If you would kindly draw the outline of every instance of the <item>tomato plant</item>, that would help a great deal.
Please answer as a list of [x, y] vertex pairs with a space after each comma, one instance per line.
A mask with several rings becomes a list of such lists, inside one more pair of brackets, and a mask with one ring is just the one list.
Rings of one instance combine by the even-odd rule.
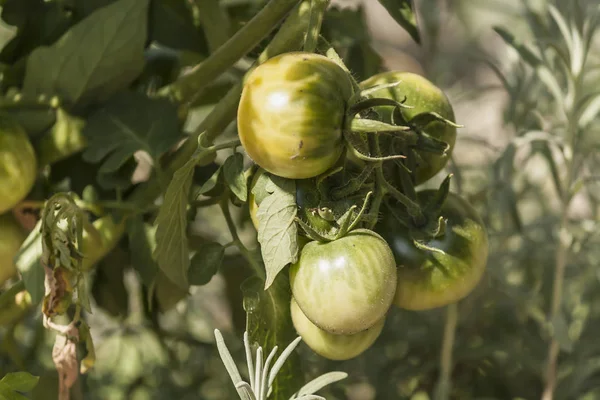
[[[376, 229], [389, 244], [393, 252], [398, 268], [398, 285], [394, 300], [394, 304], [402, 308], [413, 310], [421, 310], [439, 307], [458, 301], [470, 293], [480, 280], [484, 272], [488, 254], [488, 239], [486, 229], [480, 217], [468, 202], [457, 195], [450, 193], [439, 214], [447, 220], [445, 228], [438, 236], [423, 242], [428, 248], [419, 248], [415, 244], [409, 230], [400, 224], [391, 211], [382, 219]], [[423, 191], [418, 193], [420, 202], [426, 202], [436, 193], [432, 191]]]
[[355, 230], [342, 238], [329, 243], [310, 242], [302, 249], [298, 262], [290, 266], [290, 279], [292, 293], [300, 308], [310, 321], [320, 328], [335, 334], [353, 334], [367, 329], [383, 318], [391, 305], [396, 288], [396, 268], [393, 256], [388, 246], [382, 238], [368, 230]]
[[356, 357], [372, 346], [382, 331], [385, 322], [385, 318], [383, 318], [372, 326], [360, 332], [349, 335], [337, 335], [326, 331], [316, 326], [307, 318], [299, 307], [296, 301], [292, 297], [291, 304], [291, 316], [295, 329], [301, 336], [306, 344], [316, 353], [326, 358], [333, 360], [347, 360]]
[[[402, 109], [401, 115], [410, 125], [411, 121], [417, 121], [416, 116], [425, 113], [435, 113], [452, 122], [456, 121], [452, 106], [444, 92], [423, 76], [408, 72], [390, 71], [375, 75], [360, 83], [362, 89], [372, 88], [383, 84], [399, 83], [395, 86], [383, 88], [372, 93], [373, 96], [388, 98], [401, 102], [411, 107]], [[416, 185], [422, 183], [430, 179], [443, 169], [451, 155], [456, 139], [456, 127], [441, 121], [433, 120], [421, 128], [429, 135], [445, 142], [449, 145], [449, 149], [442, 155], [432, 153], [425, 151], [417, 151], [418, 156], [416, 160], [413, 174]], [[376, 109], [383, 121], [392, 121], [394, 108], [387, 106], [383, 106]]]
[[301, 179], [313, 177], [326, 171], [337, 161], [343, 149], [342, 134], [346, 105], [353, 92], [352, 84], [346, 72], [330, 59], [316, 54], [304, 53], [288, 53], [271, 59], [254, 70], [246, 79], [238, 111], [238, 127], [240, 139], [247, 153], [259, 166], [276, 175], [292, 179]]
[[37, 165], [35, 153], [26, 132], [15, 119], [3, 113], [0, 117], [0, 214], [9, 210], [22, 200], [28, 194], [32, 187], [37, 175]]
[[6, 281], [17, 274], [17, 270], [14, 263], [14, 258], [26, 237], [25, 233], [11, 214], [0, 215], [0, 286]]

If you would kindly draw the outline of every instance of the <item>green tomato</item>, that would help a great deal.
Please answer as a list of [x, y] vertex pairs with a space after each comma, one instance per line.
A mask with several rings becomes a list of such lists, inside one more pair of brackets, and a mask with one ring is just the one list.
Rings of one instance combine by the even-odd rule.
[[21, 227], [10, 213], [0, 215], [0, 287], [9, 279], [17, 275], [17, 270], [13, 260], [26, 238], [26, 234]]
[[[417, 115], [426, 112], [436, 112], [446, 119], [455, 122], [455, 116], [452, 106], [443, 91], [421, 75], [405, 72], [391, 71], [378, 74], [360, 83], [360, 88], [365, 89], [379, 85], [392, 83], [400, 81], [400, 84], [391, 88], [381, 89], [373, 93], [373, 97], [393, 99], [401, 102], [406, 98], [405, 104], [414, 108], [401, 110], [408, 122]], [[451, 155], [456, 139], [456, 128], [438, 121], [427, 124], [426, 132], [434, 138], [446, 142], [450, 147], [445, 155], [438, 155], [433, 153], [422, 151], [418, 153], [421, 160], [417, 160], [417, 165], [414, 173], [415, 183], [420, 184], [428, 180], [443, 169]], [[375, 108], [384, 122], [390, 123], [392, 119], [393, 106], [382, 106]]]
[[348, 335], [363, 331], [373, 326], [384, 317], [391, 306], [396, 288], [397, 269], [391, 250], [383, 238], [369, 230], [358, 229], [335, 241], [323, 243], [314, 241], [306, 244], [300, 253], [299, 260], [290, 266], [290, 280], [292, 293], [302, 311], [312, 323], [330, 333]]
[[291, 179], [303, 179], [317, 176], [332, 167], [341, 155], [343, 148], [342, 128], [344, 123], [346, 103], [353, 94], [352, 83], [347, 73], [334, 62], [323, 56], [311, 53], [287, 53], [275, 57], [257, 67], [246, 79], [239, 106], [237, 119], [239, 136], [243, 146], [249, 156], [262, 168], [275, 175]]
[[0, 214], [4, 213], [12, 208], [25, 198], [33, 186], [36, 178], [37, 170], [37, 162], [34, 150], [24, 129], [14, 120], [9, 116], [5, 114], [0, 114]]
[[119, 223], [115, 223], [114, 219], [109, 215], [105, 215], [92, 223], [96, 231], [84, 229], [83, 234], [83, 241], [81, 250], [83, 254], [82, 267], [82, 271], [88, 271], [111, 251], [116, 245], [123, 235], [125, 228], [125, 222], [124, 220]]
[[[480, 281], [485, 269], [488, 253], [488, 239], [485, 227], [480, 217], [468, 202], [457, 195], [450, 193], [441, 211], [441, 215], [448, 219], [444, 235], [424, 243], [429, 247], [442, 250], [443, 253], [425, 251], [416, 247], [406, 229], [391, 215], [385, 215], [374, 229], [390, 244], [398, 266], [398, 285], [394, 301], [395, 306], [411, 310], [424, 310], [444, 306], [458, 301], [468, 295]], [[435, 194], [435, 190], [427, 190], [418, 193], [419, 200], [424, 203]]]
[[291, 316], [294, 327], [305, 343], [316, 353], [331, 360], [347, 360], [356, 357], [372, 346], [381, 333], [385, 322], [385, 318], [383, 318], [372, 326], [363, 331], [349, 335], [336, 335], [319, 328], [315, 325], [307, 318], [299, 307], [296, 301], [292, 297], [291, 304]]

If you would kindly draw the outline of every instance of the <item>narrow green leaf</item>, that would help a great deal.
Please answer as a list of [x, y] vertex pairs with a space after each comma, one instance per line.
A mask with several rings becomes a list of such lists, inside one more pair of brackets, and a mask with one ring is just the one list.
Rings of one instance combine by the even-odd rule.
[[206, 193], [212, 190], [218, 185], [220, 177], [222, 176], [221, 171], [222, 173], [222, 169], [220, 166], [213, 174], [200, 188], [197, 193], [198, 196]]
[[235, 362], [225, 343], [222, 335], [218, 329], [215, 329], [214, 333], [215, 335], [216, 343], [219, 354], [227, 371], [228, 372], [233, 383], [237, 390], [239, 395], [242, 400], [246, 399], [247, 400], [251, 399], [250, 395], [244, 390], [238, 387], [238, 384], [243, 381], [240, 374]]
[[110, 175], [118, 171], [133, 155], [137, 151], [143, 150], [150, 155], [157, 164], [159, 157], [170, 149], [181, 137], [176, 106], [163, 99], [151, 99], [141, 93], [133, 92], [123, 92], [111, 99], [106, 105], [95, 112], [89, 117], [83, 132], [89, 143], [88, 147], [83, 155], [85, 160], [94, 163], [102, 162], [99, 172], [100, 175]]
[[243, 202], [247, 202], [247, 182], [244, 175], [243, 155], [240, 153], [236, 153], [229, 157], [228, 157], [223, 166], [224, 177], [229, 187], [239, 200]]
[[22, 392], [30, 392], [37, 384], [40, 378], [32, 375], [27, 372], [16, 372], [6, 374], [0, 381], [10, 387], [12, 390]]
[[129, 219], [127, 229], [129, 241], [131, 262], [133, 267], [139, 274], [144, 285], [150, 287], [154, 281], [159, 268], [156, 262], [152, 257], [153, 252], [156, 247], [156, 241], [155, 236], [157, 227], [143, 222], [142, 215]]
[[[250, 344], [256, 343], [266, 349], [271, 349], [276, 346], [283, 350], [298, 337], [291, 321], [290, 308], [291, 294], [288, 277], [284, 274], [280, 274], [268, 289], [264, 291], [264, 281], [257, 277], [250, 278], [241, 285], [244, 298], [243, 302], [247, 318], [246, 329], [248, 333]], [[298, 354], [294, 351], [282, 366], [272, 384], [272, 393], [268, 398], [272, 400], [288, 400], [298, 389], [302, 384], [302, 371]]]
[[412, 0], [379, 0], [379, 3], [384, 6], [392, 18], [402, 27], [403, 27], [416, 43], [420, 44], [421, 42], [420, 36], [417, 24], [416, 16], [414, 10], [414, 6]]
[[331, 384], [347, 378], [348, 374], [344, 372], [334, 371], [322, 375], [314, 379], [305, 385], [299, 390], [297, 395], [300, 397], [306, 395], [313, 394], [325, 387]]
[[218, 243], [210, 242], [201, 245], [191, 260], [190, 268], [188, 272], [188, 280], [191, 285], [206, 285], [216, 273], [222, 264], [225, 248]]
[[511, 33], [507, 30], [503, 28], [499, 27], [493, 27], [494, 31], [496, 31], [506, 43], [515, 49], [526, 63], [533, 67], [537, 67], [542, 62], [538, 56], [526, 45], [521, 42]]
[[296, 262], [298, 258], [297, 227], [294, 219], [297, 214], [295, 181], [273, 176], [266, 188], [267, 192], [272, 190], [272, 194], [263, 200], [259, 207], [257, 215], [259, 221], [258, 240], [261, 245], [261, 251], [266, 270], [266, 276], [265, 289], [269, 287], [282, 269], [290, 263]]
[[120, 0], [95, 12], [70, 29], [54, 45], [47, 47], [38, 47], [28, 57], [23, 90], [24, 94], [33, 96], [46, 95], [59, 95], [68, 105], [81, 107], [90, 103], [105, 100], [113, 94], [129, 85], [142, 71], [144, 64], [144, 48], [146, 41], [148, 0]]
[[190, 262], [186, 231], [187, 231], [187, 222], [186, 213], [189, 192], [191, 187], [196, 158], [192, 157], [186, 164], [176, 171], [169, 185], [162, 205], [156, 220], [156, 248], [154, 252], [154, 257], [160, 268], [170, 280], [182, 288], [188, 288], [188, 269]]
[[45, 274], [43, 267], [41, 263], [41, 258], [43, 250], [42, 245], [42, 236], [40, 231], [42, 221], [40, 220], [22, 245], [15, 258], [15, 264], [22, 277], [26, 289], [29, 293], [32, 299], [32, 304], [38, 304], [43, 298], [45, 294], [44, 282]]

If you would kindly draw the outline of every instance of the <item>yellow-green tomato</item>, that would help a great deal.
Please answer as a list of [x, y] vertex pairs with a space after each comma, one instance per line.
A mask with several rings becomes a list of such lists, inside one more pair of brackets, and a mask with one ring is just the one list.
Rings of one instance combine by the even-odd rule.
[[[455, 122], [455, 115], [451, 104], [444, 92], [427, 79], [420, 75], [406, 72], [392, 71], [376, 75], [360, 83], [362, 90], [379, 85], [400, 82], [397, 86], [378, 90], [372, 93], [372, 97], [387, 98], [399, 101], [406, 100], [405, 104], [414, 108], [402, 110], [404, 117], [409, 121], [417, 115], [426, 112], [434, 112], [451, 121]], [[446, 142], [451, 148], [443, 155], [422, 151], [417, 152], [422, 160], [417, 160], [417, 166], [414, 172], [414, 177], [416, 184], [425, 182], [442, 170], [447, 163], [453, 150], [456, 139], [456, 128], [439, 121], [435, 121], [427, 125], [425, 131], [434, 138]], [[383, 121], [390, 123], [392, 119], [393, 106], [382, 106], [376, 108]]]
[[360, 332], [374, 325], [384, 317], [392, 303], [397, 284], [397, 270], [393, 255], [385, 240], [371, 230], [358, 229], [335, 241], [324, 243], [313, 241], [303, 246], [298, 262], [290, 266], [290, 278], [292, 293], [300, 308], [309, 320], [320, 328], [330, 333], [350, 335]]
[[[389, 243], [398, 264], [398, 285], [394, 304], [401, 308], [412, 310], [424, 310], [444, 306], [459, 301], [470, 293], [480, 281], [485, 270], [488, 253], [488, 239], [485, 225], [477, 213], [469, 203], [458, 195], [450, 193], [440, 212], [447, 221], [445, 233], [425, 243], [428, 247], [440, 250], [440, 252], [430, 252], [417, 248], [405, 227], [396, 220], [391, 213], [386, 213], [375, 228]], [[433, 190], [426, 190], [418, 193], [419, 202], [425, 203], [437, 193]]]
[[25, 198], [33, 186], [36, 178], [37, 166], [36, 156], [33, 148], [25, 131], [20, 124], [9, 116], [5, 114], [0, 113], [0, 214], [4, 213], [12, 208]]
[[347, 360], [355, 357], [361, 354], [370, 347], [376, 340], [380, 334], [384, 326], [385, 318], [383, 318], [372, 326], [363, 331], [349, 335], [336, 335], [319, 328], [315, 325], [307, 318], [299, 307], [296, 301], [292, 297], [291, 306], [291, 315], [293, 324], [296, 330], [306, 344], [316, 353], [326, 358], [333, 360]]
[[314, 177], [328, 170], [340, 157], [343, 147], [342, 129], [344, 124], [346, 103], [353, 93], [352, 83], [347, 73], [334, 62], [323, 56], [311, 53], [288, 53], [275, 57], [260, 65], [250, 74], [245, 82], [239, 106], [237, 119], [239, 136], [243, 146], [249, 156], [261, 167], [272, 174], [291, 179], [302, 179]]
[[14, 262], [14, 258], [26, 238], [26, 234], [14, 218], [12, 214], [8, 213], [0, 216], [0, 286], [18, 273]]

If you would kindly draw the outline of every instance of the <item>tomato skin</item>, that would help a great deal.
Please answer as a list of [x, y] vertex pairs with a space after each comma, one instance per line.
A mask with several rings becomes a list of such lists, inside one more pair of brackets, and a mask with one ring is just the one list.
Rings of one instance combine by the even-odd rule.
[[241, 142], [248, 155], [262, 168], [275, 175], [291, 179], [304, 179], [314, 177], [328, 170], [339, 158], [343, 150], [342, 129], [345, 117], [346, 103], [353, 93], [352, 83], [347, 73], [332, 61], [323, 56], [311, 53], [300, 53], [296, 52], [279, 55], [262, 64], [250, 73], [245, 83], [238, 109], [238, 131]]
[[[426, 112], [436, 112], [446, 119], [455, 122], [455, 117], [453, 108], [444, 92], [428, 80], [420, 75], [412, 73], [395, 71], [390, 71], [375, 75], [359, 84], [362, 90], [379, 85], [401, 81], [399, 85], [391, 88], [381, 89], [373, 93], [373, 97], [387, 98], [402, 102], [406, 98], [405, 104], [415, 108], [402, 110], [403, 114], [409, 121], [418, 114]], [[450, 147], [445, 155], [439, 155], [428, 152], [420, 151], [419, 155], [423, 162], [417, 166], [414, 172], [416, 184], [420, 184], [430, 179], [443, 169], [450, 157], [456, 141], [456, 128], [437, 121], [427, 125], [426, 132], [436, 139], [446, 142]], [[384, 122], [390, 123], [392, 119], [393, 106], [382, 106], [375, 108]]]
[[123, 235], [125, 228], [125, 222], [124, 220], [117, 224], [110, 215], [106, 215], [92, 222], [97, 233], [91, 233], [84, 228], [83, 234], [82, 253], [83, 251], [82, 271], [88, 271], [114, 248]]
[[22, 244], [26, 238], [26, 234], [10, 213], [0, 215], [0, 287], [9, 279], [17, 275], [17, 270], [14, 262], [14, 258], [18, 252]]
[[4, 213], [12, 208], [25, 198], [33, 186], [37, 175], [37, 162], [34, 150], [25, 131], [18, 122], [5, 114], [0, 114], [0, 214]]
[[292, 293], [302, 311], [312, 323], [330, 333], [347, 335], [358, 333], [372, 326], [384, 317], [391, 306], [396, 288], [397, 268], [390, 248], [380, 236], [369, 230], [358, 229], [335, 241], [324, 243], [314, 241], [306, 244], [300, 253], [298, 262], [290, 266], [290, 280]]
[[[444, 306], [458, 301], [467, 296], [479, 282], [485, 270], [488, 253], [488, 239], [485, 227], [481, 219], [469, 203], [457, 195], [450, 193], [441, 211], [441, 215], [448, 219], [445, 234], [428, 242], [427, 246], [443, 250], [445, 254], [433, 253], [432, 258], [427, 258], [427, 253], [414, 245], [405, 228], [391, 216], [385, 216], [379, 222], [375, 229], [390, 245], [398, 265], [398, 285], [394, 301], [395, 306], [411, 310], [424, 310]], [[423, 202], [435, 194], [435, 190], [426, 190], [418, 193], [419, 200]]]
[[356, 357], [372, 346], [381, 333], [385, 322], [385, 318], [383, 318], [372, 326], [363, 331], [350, 335], [336, 335], [319, 328], [315, 325], [305, 316], [295, 300], [292, 297], [291, 304], [291, 315], [293, 324], [296, 330], [306, 344], [316, 353], [330, 360], [347, 360]]

